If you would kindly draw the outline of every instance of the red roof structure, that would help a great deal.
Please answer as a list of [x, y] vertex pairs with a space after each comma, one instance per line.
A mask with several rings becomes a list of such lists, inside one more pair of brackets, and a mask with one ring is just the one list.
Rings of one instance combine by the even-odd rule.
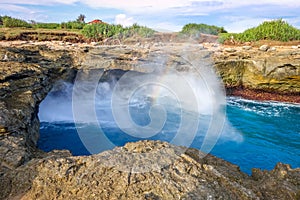
[[87, 23], [89, 24], [100, 24], [104, 23], [102, 20], [96, 19], [90, 22]]

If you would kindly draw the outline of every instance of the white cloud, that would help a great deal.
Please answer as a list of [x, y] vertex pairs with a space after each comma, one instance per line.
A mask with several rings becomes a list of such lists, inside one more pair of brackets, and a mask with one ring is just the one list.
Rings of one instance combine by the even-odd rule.
[[[50, 5], [55, 6], [64, 4], [65, 5], [75, 4], [81, 6], [84, 4], [94, 9], [99, 8], [104, 8], [118, 10], [124, 13], [126, 13], [111, 17], [111, 22], [115, 16], [115, 23], [128, 26], [134, 23], [134, 19], [140, 24], [141, 20], [146, 25], [150, 26], [156, 29], [165, 29], [175, 31], [180, 30], [179, 26], [187, 23], [189, 19], [208, 19], [211, 15], [213, 22], [213, 18], [217, 19], [219, 15], [216, 13], [236, 13], [232, 15], [248, 16], [240, 19], [226, 20], [222, 17], [219, 21], [228, 31], [239, 32], [243, 30], [257, 25], [265, 19], [261, 18], [274, 16], [274, 12], [279, 14], [275, 16], [279, 16], [297, 15], [297, 9], [300, 10], [300, 1], [292, 0], [266, 0], [260, 1], [226, 0], [143, 0], [0, 0], [0, 11], [13, 11], [21, 13], [28, 13], [29, 8], [25, 5]], [[300, 23], [297, 19], [293, 24]], [[289, 14], [291, 10], [293, 10], [293, 14]], [[203, 18], [196, 18], [199, 16], [203, 16]], [[263, 17], [255, 17], [259, 15]], [[181, 21], [176, 19], [182, 19]]]
[[87, 5], [92, 8], [110, 8], [117, 9], [121, 10], [126, 13], [137, 14], [162, 13], [166, 14], [185, 15], [204, 15], [214, 11], [232, 9], [237, 8], [243, 6], [276, 5], [295, 8], [296, 7], [300, 7], [300, 1], [290, 0], [271, 0], [257, 1], [229, 0], [163, 0], [0, 0], [0, 3], [30, 5], [48, 5], [67, 4], [82, 3]]
[[65, 4], [72, 4], [76, 2], [79, 2], [79, 0], [0, 0], [0, 3], [7, 4], [15, 4], [32, 5], [48, 5]]
[[161, 23], [156, 23], [156, 24], [151, 26], [151, 25], [149, 26], [153, 29], [160, 32], [177, 32], [181, 30], [183, 26], [175, 24], [168, 22], [159, 22]]
[[237, 8], [241, 6], [266, 5], [266, 4], [275, 5], [289, 6], [298, 7], [300, 6], [300, 1], [290, 0], [272, 0], [256, 1], [228, 0], [184, 0], [186, 1], [178, 0], [116, 0], [80, 0], [81, 3], [85, 3], [91, 7], [113, 8], [122, 10], [126, 12], [138, 14], [146, 13], [165, 12], [169, 12], [177, 14], [183, 14], [188, 13], [192, 15], [197, 15], [219, 10]]
[[132, 17], [128, 17], [124, 14], [119, 14], [115, 16], [115, 24], [118, 24], [124, 26], [122, 27], [127, 27], [133, 25], [135, 23], [133, 18]]
[[295, 7], [300, 6], [300, 1], [290, 0], [272, 0], [256, 1], [228, 0], [184, 0], [186, 1], [178, 0], [108, 0], [44, 0], [1, 0], [1, 3], [31, 5], [49, 5], [64, 4], [83, 3], [88, 5], [93, 8], [97, 7], [100, 8], [113, 8], [122, 10], [126, 12], [135, 13], [139, 13], [160, 12], [168, 10], [173, 12], [197, 14], [205, 13], [216, 10], [223, 9], [235, 8], [241, 6], [261, 5], [265, 4], [276, 5], [291, 6]]
[[34, 12], [34, 11], [22, 6], [15, 5], [11, 4], [4, 4], [0, 3], [1, 10], [7, 11], [20, 12], [29, 13]]

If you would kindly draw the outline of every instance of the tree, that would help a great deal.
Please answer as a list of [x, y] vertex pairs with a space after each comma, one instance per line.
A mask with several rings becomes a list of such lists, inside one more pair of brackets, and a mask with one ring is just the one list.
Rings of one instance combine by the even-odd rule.
[[37, 22], [33, 20], [29, 20], [30, 22], [30, 24], [35, 25], [37, 24]]
[[85, 23], [85, 20], [86, 16], [82, 14], [80, 14], [77, 19], [76, 21], [81, 23]]

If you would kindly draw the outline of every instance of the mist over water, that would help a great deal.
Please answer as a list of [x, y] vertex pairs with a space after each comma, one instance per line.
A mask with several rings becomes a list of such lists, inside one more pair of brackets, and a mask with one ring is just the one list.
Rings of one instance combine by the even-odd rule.
[[[122, 140], [122, 144], [129, 141], [134, 141], [144, 139], [155, 139], [164, 140], [177, 145], [190, 146], [196, 135], [202, 135], [203, 139], [201, 143], [205, 148], [209, 150], [209, 145], [213, 145], [213, 139], [217, 140], [219, 136], [218, 127], [222, 128], [225, 117], [224, 108], [225, 102], [221, 104], [217, 102], [216, 98], [222, 95], [221, 91], [218, 95], [211, 93], [217, 89], [209, 85], [208, 81], [190, 72], [176, 72], [144, 74], [133, 72], [127, 72], [120, 76], [111, 75], [104, 80], [94, 80], [92, 76], [99, 77], [99, 71], [88, 74], [84, 73], [77, 77], [75, 84], [60, 82], [56, 85], [52, 91], [41, 104], [39, 116], [41, 122], [65, 122], [79, 124], [87, 124], [95, 126], [99, 126], [105, 137], [100, 137], [101, 133], [88, 134], [89, 130], [77, 127], [78, 134], [83, 143], [90, 143], [91, 139], [95, 144], [96, 134], [98, 137], [99, 147], [95, 148], [95, 145], [89, 149], [89, 145], [85, 145], [90, 153], [98, 153], [104, 150], [112, 148], [116, 145], [121, 145], [120, 141], [114, 142], [115, 136], [127, 138], [127, 140]], [[220, 115], [218, 125], [212, 127], [214, 115]], [[210, 135], [206, 134], [211, 127], [217, 129]], [[241, 136], [237, 134], [237, 136], [229, 138], [239, 138], [241, 141]], [[103, 145], [108, 142], [110, 145]], [[233, 130], [229, 132], [233, 135]]]
[[73, 122], [72, 101], [72, 93], [73, 85], [72, 83], [60, 81], [55, 86], [52, 90], [41, 103], [39, 107], [39, 113], [38, 115], [41, 122]]
[[[39, 118], [41, 122], [41, 137], [37, 145], [42, 149], [48, 151], [55, 149], [70, 149], [73, 155], [88, 155], [123, 145], [128, 142], [147, 139], [167, 141], [176, 144], [181, 144], [181, 140], [188, 140], [192, 138], [189, 146], [201, 149], [204, 139], [212, 121], [212, 116], [214, 109], [214, 98], [208, 85], [189, 74], [183, 75], [179, 78], [174, 74], [158, 76], [129, 73], [124, 79], [112, 76], [104, 81], [97, 82], [95, 91], [91, 82], [83, 79], [78, 81], [76, 86], [71, 83], [59, 82], [40, 105]], [[227, 98], [227, 118], [224, 124], [220, 137], [211, 152], [212, 154], [239, 165], [244, 172], [251, 173], [251, 168], [255, 167], [265, 169], [272, 169], [277, 162], [289, 163], [294, 167], [300, 167], [300, 128], [299, 124], [300, 118], [300, 106], [273, 102], [265, 103], [245, 100], [237, 98]], [[189, 128], [189, 123], [196, 123], [197, 129], [194, 135], [190, 133], [182, 134], [177, 132], [189, 130], [182, 125], [182, 119]], [[74, 115], [74, 91], [76, 87], [80, 87], [80, 93], [76, 105], [83, 105], [76, 108], [78, 113]], [[179, 85], [177, 89], [165, 87], [172, 84]], [[185, 85], [192, 89], [188, 92], [180, 92], [186, 90]], [[91, 94], [95, 94], [93, 99], [87, 98]], [[90, 113], [93, 108], [96, 118]], [[74, 118], [79, 113], [81, 117]], [[147, 84], [139, 85], [142, 81]]]

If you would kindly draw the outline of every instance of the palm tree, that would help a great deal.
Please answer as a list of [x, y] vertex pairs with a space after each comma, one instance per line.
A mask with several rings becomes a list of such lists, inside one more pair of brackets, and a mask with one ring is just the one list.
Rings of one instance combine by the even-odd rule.
[[86, 16], [82, 14], [80, 14], [77, 19], [76, 21], [81, 23], [85, 23], [85, 20]]

